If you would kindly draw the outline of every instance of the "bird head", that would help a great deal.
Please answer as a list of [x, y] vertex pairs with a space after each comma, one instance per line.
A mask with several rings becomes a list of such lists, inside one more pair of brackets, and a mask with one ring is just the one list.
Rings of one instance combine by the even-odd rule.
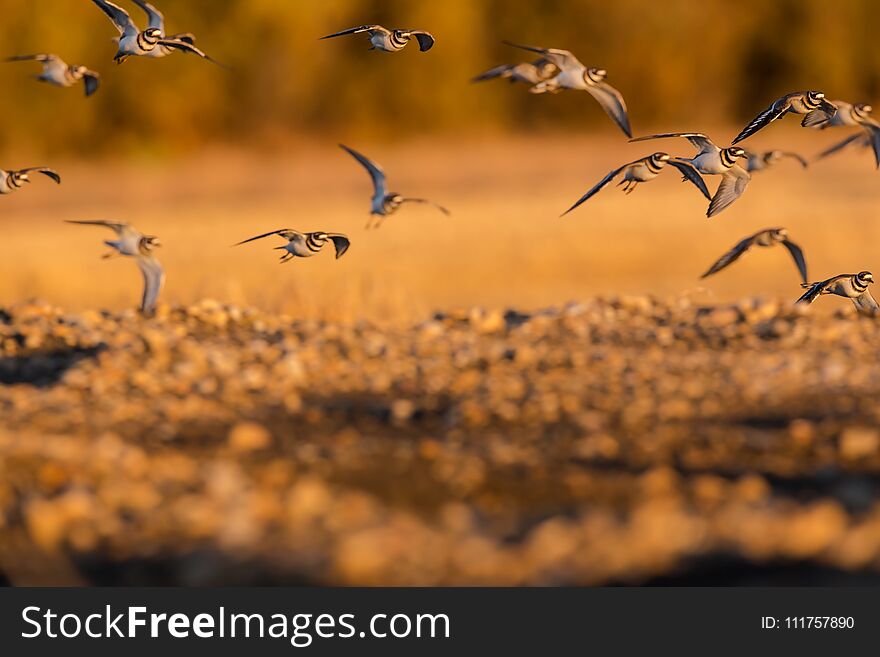
[[314, 234], [314, 238], [318, 241], [325, 241], [329, 238], [326, 232], [319, 231], [315, 233]]
[[777, 241], [784, 241], [788, 239], [788, 233], [787, 229], [783, 228], [773, 228], [770, 232], [773, 239]]
[[868, 271], [862, 271], [857, 274], [856, 278], [862, 283], [865, 284], [873, 283], [874, 281], [872, 273]]
[[735, 146], [724, 149], [729, 157], [731, 161], [739, 158], [747, 158], [746, 150]]
[[21, 182], [30, 183], [31, 181], [28, 172], [12, 172], [10, 175], [15, 182]]
[[596, 84], [601, 82], [605, 79], [607, 75], [607, 70], [600, 68], [590, 68], [585, 71], [584, 76], [586, 81]]
[[862, 118], [866, 117], [871, 114], [873, 109], [870, 104], [862, 103], [858, 103], [853, 106], [853, 113], [857, 116]]
[[143, 35], [145, 39], [148, 43], [157, 43], [162, 37], [162, 31], [158, 28], [152, 27], [144, 30]]
[[818, 104], [825, 99], [825, 95], [822, 91], [808, 91], [807, 94], [808, 99], [814, 104]]
[[140, 241], [140, 249], [142, 253], [147, 254], [151, 253], [155, 248], [163, 246], [162, 245], [158, 237], [152, 236], [143, 236]]
[[656, 152], [649, 156], [650, 161], [657, 167], [662, 167], [671, 159], [669, 154], [662, 152]]

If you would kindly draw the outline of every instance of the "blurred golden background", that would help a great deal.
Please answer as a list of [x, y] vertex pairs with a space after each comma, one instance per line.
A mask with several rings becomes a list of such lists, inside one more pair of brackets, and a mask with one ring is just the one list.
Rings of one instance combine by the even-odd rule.
[[[841, 155], [804, 171], [790, 161], [756, 175], [744, 197], [714, 221], [705, 219], [705, 201], [668, 173], [627, 198], [611, 188], [562, 221], [556, 217], [609, 170], [655, 150], [691, 154], [684, 140], [630, 145], [588, 95], [572, 91], [546, 98], [502, 81], [470, 84], [470, 77], [499, 63], [529, 60], [528, 54], [501, 44], [502, 39], [570, 49], [588, 65], [602, 66], [627, 100], [635, 135], [661, 130], [701, 130], [725, 145], [746, 121], [781, 94], [804, 88], [822, 88], [830, 98], [875, 102], [880, 83], [880, 51], [873, 45], [880, 5], [870, 1], [816, 2], [722, 2], [560, 2], [505, 3], [495, 0], [424, 2], [344, 0], [316, 3], [275, 0], [192, 0], [159, 3], [170, 32], [194, 31], [199, 47], [231, 67], [230, 72], [186, 55], [112, 63], [114, 28], [88, 0], [6, 0], [0, 34], [4, 55], [49, 51], [102, 73], [102, 88], [87, 100], [79, 88], [55, 89], [29, 80], [38, 65], [12, 62], [0, 68], [5, 92], [0, 98], [2, 168], [53, 165], [65, 179], [60, 189], [43, 179], [0, 201], [0, 304], [37, 296], [72, 309], [133, 307], [139, 296], [140, 276], [131, 262], [101, 262], [103, 231], [63, 225], [63, 219], [123, 219], [164, 240], [161, 257], [169, 272], [164, 301], [185, 304], [207, 296], [308, 316], [412, 320], [438, 308], [473, 305], [535, 307], [600, 294], [690, 295], [711, 303], [748, 295], [798, 297], [797, 277], [784, 252], [752, 252], [734, 267], [701, 284], [697, 276], [738, 239], [761, 228], [784, 224], [806, 251], [812, 278], [876, 267], [878, 177], [868, 152]], [[435, 199], [453, 210], [449, 219], [421, 207], [405, 207], [376, 232], [364, 232], [370, 189], [367, 174], [335, 145], [345, 142], [384, 164], [393, 190]], [[231, 243], [279, 227], [347, 232], [354, 247], [337, 263], [329, 254], [279, 267], [270, 240], [232, 250]], [[393, 55], [369, 51], [365, 35], [318, 42], [323, 34], [368, 22], [430, 30], [438, 43], [428, 54], [410, 48]], [[848, 131], [811, 132], [789, 117], [744, 143], [749, 149], [786, 148], [811, 157]], [[136, 5], [119, 0], [142, 27], [147, 21]]]

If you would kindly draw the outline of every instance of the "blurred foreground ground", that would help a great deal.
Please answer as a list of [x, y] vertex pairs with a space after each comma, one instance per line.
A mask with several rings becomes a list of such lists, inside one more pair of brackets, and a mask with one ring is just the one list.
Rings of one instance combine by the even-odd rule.
[[880, 400], [879, 324], [854, 316], [846, 303], [829, 316], [766, 301], [707, 308], [624, 296], [529, 314], [492, 312], [450, 313], [404, 328], [306, 321], [211, 303], [166, 310], [155, 320], [90, 312], [69, 315], [40, 304], [14, 306], [0, 314], [0, 574], [8, 583], [191, 584], [287, 583], [358, 584], [876, 583], [880, 572]]

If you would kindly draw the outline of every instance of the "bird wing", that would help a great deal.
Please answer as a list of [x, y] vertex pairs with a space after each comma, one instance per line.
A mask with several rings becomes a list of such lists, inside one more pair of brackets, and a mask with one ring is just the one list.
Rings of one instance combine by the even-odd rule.
[[99, 220], [95, 221], [83, 220], [67, 220], [64, 222], [68, 223], [82, 225], [88, 225], [101, 226], [109, 228], [118, 234], [119, 234], [128, 227], [128, 224], [120, 222], [101, 221]]
[[371, 34], [375, 32], [387, 34], [391, 34], [389, 30], [380, 25], [365, 25], [348, 29], [335, 33], [321, 37], [319, 39], [327, 39], [336, 37], [365, 32], [370, 32]]
[[132, 20], [129, 14], [123, 9], [108, 0], [92, 0], [96, 5], [109, 17], [116, 27], [121, 36], [135, 36], [140, 32]]
[[271, 236], [278, 235], [290, 241], [292, 241], [298, 237], [304, 237], [304, 234], [291, 229], [280, 229], [273, 231], [244, 240], [234, 245], [235, 246], [241, 245]]
[[342, 257], [350, 247], [350, 240], [345, 234], [328, 233], [327, 236], [334, 244], [336, 255], [336, 260]]
[[752, 120], [737, 136], [731, 143], [736, 144], [750, 136], [756, 132], [779, 118], [788, 111], [791, 106], [792, 94], [779, 99], [772, 104]]
[[620, 167], [610, 172], [579, 199], [567, 210], [559, 216], [564, 216], [571, 212], [589, 199], [607, 185], [627, 167], [640, 161], [639, 160], [622, 165], [621, 167]]
[[155, 6], [145, 0], [131, 0], [136, 4], [145, 12], [147, 13], [149, 21], [148, 28], [156, 28], [161, 30], [163, 37], [165, 33], [164, 16]]
[[449, 210], [433, 201], [427, 199], [419, 198], [403, 198], [400, 203], [407, 203], [407, 202], [423, 204], [431, 205], [437, 209], [442, 213], [447, 216], [451, 214]]
[[55, 171], [51, 169], [44, 167], [33, 167], [25, 169], [19, 170], [20, 173], [28, 173], [37, 172], [42, 174], [50, 178], [58, 184], [61, 184], [61, 178], [59, 174]]
[[866, 141], [871, 147], [873, 151], [877, 168], [880, 169], [880, 124], [872, 120], [870, 123], [865, 124], [865, 128], [867, 136]]
[[100, 75], [93, 71], [87, 71], [84, 75], [83, 79], [85, 88], [85, 95], [88, 97], [95, 93], [98, 89], [100, 84]]
[[144, 315], [149, 316], [154, 314], [158, 297], [164, 282], [165, 276], [163, 267], [155, 257], [141, 255], [136, 258], [137, 264], [142, 274], [144, 282], [144, 287], [141, 306], [141, 310]]
[[387, 194], [386, 181], [386, 177], [384, 171], [379, 165], [360, 153], [342, 144], [339, 144], [341, 148], [347, 152], [361, 164], [368, 172], [371, 177], [373, 183], [375, 195], [383, 197]]
[[690, 161], [677, 158], [669, 159], [669, 164], [681, 172], [685, 179], [695, 185], [707, 200], [711, 200], [711, 196], [706, 185], [704, 180], [700, 174]]
[[752, 247], [758, 234], [756, 234], [743, 239], [732, 248], [721, 256], [700, 278], [705, 278], [720, 271], [734, 262], [742, 256], [748, 249]]
[[423, 31], [410, 31], [407, 33], [415, 37], [419, 44], [420, 51], [423, 52], [430, 50], [433, 46], [435, 42], [434, 38], [430, 33]]
[[862, 294], [852, 299], [855, 306], [861, 315], [875, 316], [880, 315], [880, 305], [873, 297], [870, 292], [866, 289]]
[[561, 70], [567, 68], [584, 67], [581, 63], [570, 51], [558, 49], [548, 49], [518, 44], [506, 40], [502, 42], [507, 45], [540, 54], [555, 65]]
[[786, 239], [781, 242], [789, 252], [795, 263], [801, 276], [803, 283], [807, 283], [808, 279], [807, 272], [807, 267], [804, 255], [802, 249], [796, 244]]
[[8, 57], [3, 61], [9, 62], [28, 61], [37, 61], [43, 63], [59, 60], [58, 56], [51, 54], [31, 54], [29, 55], [20, 55]]
[[857, 145], [868, 146], [870, 143], [870, 136], [865, 132], [858, 132], [841, 141], [818, 154], [817, 159], [821, 159], [826, 157], [846, 148], [851, 145]]
[[635, 142], [649, 140], [664, 138], [679, 137], [686, 138], [696, 148], [701, 152], [714, 151], [717, 147], [706, 135], [701, 133], [681, 132], [675, 132], [673, 133], [663, 133], [630, 139], [631, 142]]
[[800, 287], [808, 289], [795, 303], [802, 303], [811, 304], [821, 295], [828, 285], [841, 277], [837, 276], [827, 280], [813, 283], [805, 283]]
[[480, 74], [471, 79], [471, 82], [479, 82], [497, 78], [500, 77], [508, 77], [514, 66], [505, 64], [506, 65], [499, 65]]
[[603, 81], [594, 85], [587, 85], [587, 90], [598, 102], [605, 111], [617, 124], [628, 137], [632, 138], [632, 132], [625, 102], [621, 93]]
[[817, 129], [823, 129], [828, 127], [827, 124], [833, 116], [820, 109], [815, 109], [807, 113], [802, 121], [802, 127], [811, 127]]
[[184, 40], [165, 38], [167, 39], [160, 39], [159, 44], [169, 48], [176, 49], [185, 52], [195, 54], [200, 57], [224, 68], [228, 68], [227, 66], [209, 56], [203, 51], [189, 41]]
[[780, 156], [788, 157], [794, 159], [801, 164], [802, 168], [808, 168], [808, 161], [802, 156], [796, 153], [792, 152], [784, 152], [780, 152]]
[[718, 214], [729, 206], [743, 194], [750, 180], [750, 175], [738, 165], [734, 165], [728, 172], [722, 175], [722, 180], [711, 201], [707, 213], [707, 217], [712, 217]]

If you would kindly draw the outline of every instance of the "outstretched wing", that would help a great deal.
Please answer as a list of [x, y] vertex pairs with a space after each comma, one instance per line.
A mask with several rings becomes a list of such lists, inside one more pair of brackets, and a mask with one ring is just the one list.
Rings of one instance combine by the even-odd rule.
[[714, 150], [718, 148], [705, 134], [689, 132], [675, 132], [673, 133], [663, 133], [651, 135], [630, 139], [631, 142], [643, 141], [656, 139], [678, 137], [686, 138], [691, 144], [701, 152]]
[[810, 284], [808, 283], [802, 284], [802, 287], [808, 289], [796, 302], [796, 304], [811, 304], [821, 295], [829, 283], [835, 280], [834, 278], [823, 281], [817, 282]]
[[852, 135], [823, 151], [818, 154], [816, 159], [821, 159], [840, 151], [852, 145], [866, 146], [870, 145], [870, 136], [865, 132], [859, 132]]
[[379, 32], [389, 34], [391, 31], [379, 25], [365, 25], [348, 29], [335, 33], [321, 37], [319, 39], [326, 39], [365, 32]]
[[738, 165], [734, 165], [728, 172], [722, 175], [722, 179], [720, 184], [714, 195], [707, 211], [707, 216], [711, 218], [727, 208], [743, 194], [750, 180], [750, 175]]
[[855, 306], [860, 314], [874, 317], [880, 314], [880, 306], [867, 289], [861, 294], [853, 299], [852, 299]]
[[587, 85], [587, 91], [598, 101], [600, 105], [605, 111], [609, 115], [628, 137], [632, 138], [632, 132], [625, 102], [621, 93], [603, 81], [594, 85]]
[[141, 312], [148, 317], [152, 316], [155, 312], [156, 304], [165, 279], [164, 269], [156, 258], [149, 256], [138, 256], [136, 260], [143, 277], [144, 287], [141, 305]]
[[865, 125], [866, 135], [867, 133], [866, 140], [871, 147], [875, 157], [876, 168], [880, 169], [880, 124], [873, 120], [872, 122]]
[[241, 245], [274, 235], [278, 235], [290, 241], [294, 240], [298, 236], [302, 237], [304, 235], [297, 231], [290, 229], [279, 229], [244, 240], [232, 246], [236, 246]]
[[788, 157], [793, 159], [800, 163], [803, 168], [808, 168], [808, 161], [802, 156], [796, 153], [790, 152], [780, 152], [780, 155], [784, 157]]
[[700, 278], [705, 278], [718, 272], [730, 265], [738, 259], [750, 248], [754, 245], [756, 235], [752, 235], [740, 241], [731, 249], [720, 257]]
[[149, 22], [148, 25], [149, 28], [155, 28], [161, 30], [161, 33], [164, 37], [165, 33], [164, 17], [160, 11], [153, 5], [145, 0], [131, 0], [136, 4], [145, 12], [147, 13]]
[[345, 234], [328, 233], [327, 236], [333, 242], [335, 249], [336, 259], [340, 258], [346, 253], [350, 246], [350, 240]]
[[139, 32], [138, 28], [133, 22], [129, 14], [123, 9], [108, 0], [92, 0], [111, 20], [121, 36], [136, 36]]
[[833, 116], [820, 109], [815, 109], [807, 113], [802, 121], [801, 125], [804, 127], [811, 127], [817, 129], [824, 129], [828, 127], [828, 123]]
[[509, 77], [515, 65], [506, 65], [500, 65], [486, 71], [472, 78], [470, 82], [479, 82], [494, 79], [500, 77]]
[[37, 172], [42, 174], [48, 177], [58, 184], [61, 184], [61, 177], [55, 170], [44, 167], [33, 167], [30, 168], [19, 170], [19, 173], [30, 173]]
[[791, 106], [791, 102], [792, 96], [790, 95], [779, 99], [753, 119], [737, 136], [731, 143], [735, 144], [747, 138], [770, 123], [778, 119], [788, 111]]
[[159, 44], [169, 48], [176, 49], [185, 52], [194, 54], [223, 68], [230, 68], [214, 59], [208, 55], [188, 40], [168, 39], [160, 39]]
[[431, 205], [445, 215], [448, 216], [451, 214], [449, 210], [435, 202], [427, 199], [419, 198], [403, 198], [400, 203], [415, 203]]
[[109, 228], [118, 234], [119, 234], [129, 225], [121, 222], [115, 222], [95, 220], [65, 220], [66, 223], [84, 225], [100, 226]]
[[528, 51], [540, 54], [555, 65], [561, 70], [574, 67], [583, 66], [581, 63], [570, 51], [558, 49], [548, 49], [518, 44], [506, 40], [502, 42], [507, 45]]
[[430, 33], [423, 31], [410, 31], [407, 33], [415, 37], [419, 44], [420, 51], [423, 52], [430, 50], [433, 46], [435, 42], [434, 38]]
[[386, 177], [383, 170], [379, 165], [360, 153], [342, 144], [338, 145], [347, 152], [361, 164], [368, 172], [372, 180], [375, 195], [383, 197], [387, 194], [386, 181]]
[[789, 252], [795, 263], [801, 276], [803, 283], [807, 284], [808, 278], [806, 261], [802, 249], [796, 244], [788, 240], [783, 240], [782, 243]]
[[610, 172], [601, 180], [588, 191], [566, 211], [560, 215], [560, 217], [564, 216], [571, 212], [597, 193], [606, 186], [627, 167], [638, 162], [638, 160], [626, 164]]
[[8, 57], [3, 61], [9, 62], [28, 61], [37, 61], [43, 63], [54, 61], [58, 61], [59, 58], [55, 55], [51, 54], [32, 54], [30, 55], [20, 55]]
[[711, 196], [703, 178], [694, 166], [689, 161], [677, 158], [669, 159], [669, 164], [681, 172], [685, 179], [696, 186], [706, 199], [711, 201]]

